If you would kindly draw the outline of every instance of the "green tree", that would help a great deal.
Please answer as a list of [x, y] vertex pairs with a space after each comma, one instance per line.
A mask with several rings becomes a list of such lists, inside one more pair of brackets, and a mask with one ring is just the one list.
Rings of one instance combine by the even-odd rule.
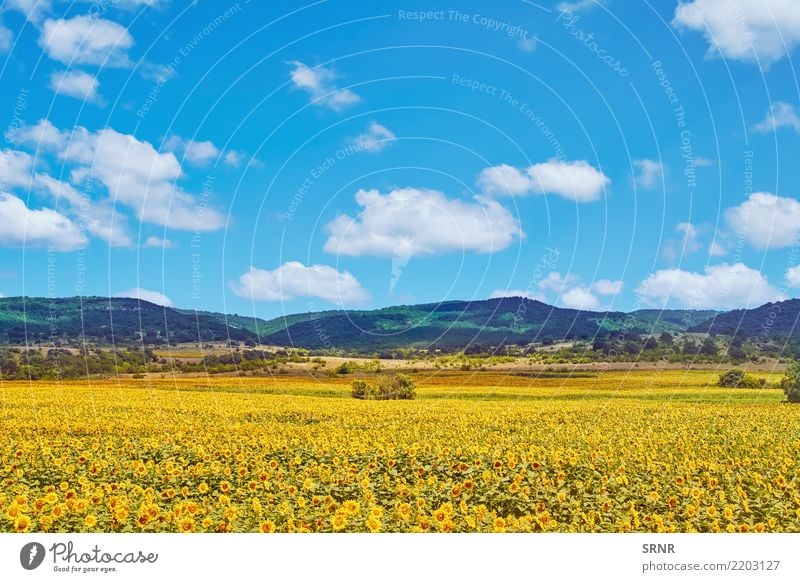
[[781, 386], [783, 389], [788, 402], [795, 403], [800, 402], [800, 361], [794, 361], [788, 368], [781, 381]]

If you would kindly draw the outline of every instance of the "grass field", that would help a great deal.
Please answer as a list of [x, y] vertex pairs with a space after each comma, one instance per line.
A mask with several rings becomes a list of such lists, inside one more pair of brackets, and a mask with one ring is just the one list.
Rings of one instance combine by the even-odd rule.
[[413, 401], [356, 401], [349, 397], [351, 376], [321, 380], [306, 377], [242, 378], [229, 377], [63, 382], [5, 382], [0, 385], [0, 531], [583, 531], [800, 531], [800, 489], [796, 475], [800, 449], [800, 406], [782, 405], [783, 394], [777, 389], [749, 390], [716, 388], [714, 371], [667, 371], [586, 373], [542, 378], [494, 373], [417, 373], [418, 397]]

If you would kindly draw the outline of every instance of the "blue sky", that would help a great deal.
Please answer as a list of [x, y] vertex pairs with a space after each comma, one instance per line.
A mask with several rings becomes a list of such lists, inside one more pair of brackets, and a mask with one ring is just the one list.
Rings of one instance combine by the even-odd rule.
[[800, 6], [792, 0], [696, 0], [692, 2], [477, 2], [468, 4], [443, 2], [181, 3], [158, 0], [76, 2], [13, 0], [2, 4], [0, 38], [4, 141], [0, 166], [0, 293], [7, 296], [134, 295], [181, 307], [270, 316], [336, 307], [357, 308], [522, 294], [562, 306], [590, 309], [745, 307], [797, 295], [800, 171], [795, 161], [800, 136], [799, 87], [794, 67], [800, 36]]

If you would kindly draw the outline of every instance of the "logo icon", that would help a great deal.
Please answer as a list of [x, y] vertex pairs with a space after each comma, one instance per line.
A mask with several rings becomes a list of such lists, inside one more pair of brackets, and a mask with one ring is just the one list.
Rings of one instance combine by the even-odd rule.
[[20, 562], [23, 568], [27, 570], [33, 570], [39, 567], [43, 561], [46, 553], [43, 545], [37, 542], [30, 542], [23, 546], [20, 552]]

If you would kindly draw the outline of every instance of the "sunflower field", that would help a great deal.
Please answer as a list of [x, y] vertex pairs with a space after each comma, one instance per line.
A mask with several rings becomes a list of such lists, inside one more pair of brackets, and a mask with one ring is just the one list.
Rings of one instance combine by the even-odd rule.
[[695, 371], [608, 372], [549, 378], [510, 374], [437, 372], [415, 374], [419, 394], [414, 401], [364, 401], [350, 398], [350, 379], [279, 376], [272, 378], [176, 378], [0, 383], [0, 532], [798, 532], [800, 529], [800, 406], [782, 404], [780, 389], [725, 389], [716, 386], [717, 373]]

